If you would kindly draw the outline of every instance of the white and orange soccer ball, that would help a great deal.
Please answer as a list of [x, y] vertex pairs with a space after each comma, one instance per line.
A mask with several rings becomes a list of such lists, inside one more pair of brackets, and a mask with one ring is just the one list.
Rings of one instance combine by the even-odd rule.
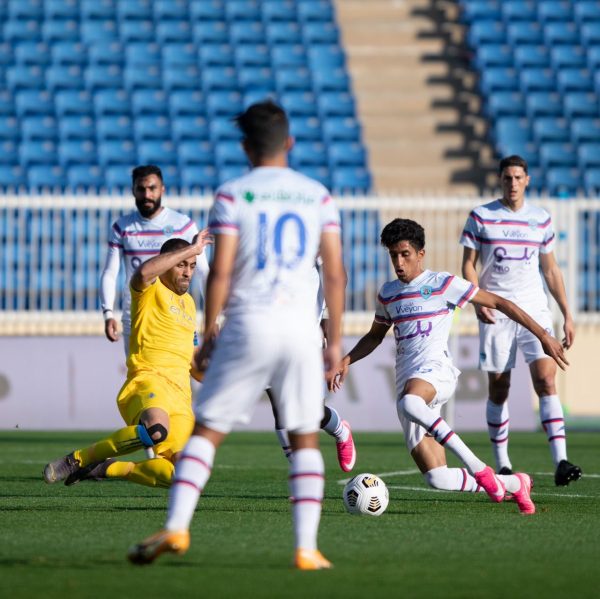
[[364, 515], [379, 516], [385, 511], [389, 503], [389, 495], [387, 487], [382, 479], [375, 475], [370, 473], [362, 473], [351, 479], [345, 486], [343, 492], [343, 498], [344, 504], [348, 512], [352, 514]]

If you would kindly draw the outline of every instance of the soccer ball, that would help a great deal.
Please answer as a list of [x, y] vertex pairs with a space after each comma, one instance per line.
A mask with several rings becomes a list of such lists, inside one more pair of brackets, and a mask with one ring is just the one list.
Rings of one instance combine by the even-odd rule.
[[356, 476], [345, 485], [343, 492], [344, 505], [349, 513], [363, 515], [380, 516], [387, 508], [389, 501], [389, 497], [388, 490], [383, 480], [373, 474], [367, 473], [363, 473]]

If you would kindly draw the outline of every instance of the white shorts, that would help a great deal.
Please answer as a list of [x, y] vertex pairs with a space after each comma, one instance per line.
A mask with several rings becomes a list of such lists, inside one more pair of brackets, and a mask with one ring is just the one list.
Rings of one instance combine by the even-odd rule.
[[[451, 398], [455, 391], [460, 371], [449, 362], [435, 361], [430, 361], [408, 372], [403, 372], [397, 382], [398, 402], [402, 397], [405, 383], [410, 379], [421, 379], [431, 384], [436, 389], [436, 394], [433, 400], [428, 404], [428, 408], [432, 410], [436, 416], [440, 415], [442, 406]], [[420, 443], [427, 433], [426, 429], [420, 425], [409, 420], [398, 410], [398, 415], [404, 435], [407, 447], [410, 453]]]
[[220, 334], [197, 398], [195, 411], [198, 422], [221, 433], [229, 433], [235, 425], [248, 423], [256, 405], [267, 387], [272, 387], [281, 426], [294, 433], [310, 433], [318, 431], [323, 417], [323, 402], [322, 387], [324, 375], [322, 351], [315, 342], [315, 336], [318, 332], [315, 323], [292, 323], [290, 318], [280, 322], [272, 317], [233, 317], [227, 320]]
[[[484, 371], [498, 373], [507, 372], [515, 367], [517, 346], [522, 352], [528, 365], [539, 359], [547, 357], [538, 338], [527, 329], [510, 319], [497, 319], [495, 324], [479, 323], [480, 349], [479, 368]], [[530, 315], [533, 319], [549, 333], [554, 335], [551, 313], [548, 309]]]

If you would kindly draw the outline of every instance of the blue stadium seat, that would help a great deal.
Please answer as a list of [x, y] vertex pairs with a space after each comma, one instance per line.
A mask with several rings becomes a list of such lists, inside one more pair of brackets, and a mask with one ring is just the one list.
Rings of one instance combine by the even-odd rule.
[[[16, 189], [25, 186], [27, 182], [24, 171], [20, 166], [0, 164], [0, 188], [9, 189]], [[0, 143], [0, 148], [4, 145]]]
[[227, 181], [230, 181], [238, 178], [249, 172], [249, 167], [239, 164], [237, 165], [227, 165], [219, 169], [218, 169], [217, 173], [219, 184], [223, 184]]
[[513, 66], [513, 48], [506, 44], [484, 44], [478, 47], [477, 51], [474, 55], [474, 63], [477, 69], [482, 70], [494, 67], [500, 67], [509, 68]]
[[154, 89], [162, 87], [162, 72], [159, 65], [138, 65], [132, 66], [126, 65], [123, 71], [123, 80], [124, 88], [131, 92], [140, 89]]
[[275, 83], [272, 70], [268, 67], [245, 67], [238, 70], [238, 80], [240, 89], [245, 93], [251, 90], [257, 89], [264, 90], [275, 90]]
[[600, 118], [579, 117], [571, 120], [571, 140], [574, 145], [590, 142], [600, 142]]
[[162, 90], [141, 89], [133, 92], [131, 96], [131, 106], [133, 114], [137, 115], [158, 114], [167, 115], [169, 111], [168, 108], [168, 95]]
[[223, 2], [220, 0], [190, 0], [189, 9], [189, 13], [192, 21], [225, 21], [225, 11]]
[[229, 29], [229, 35], [230, 43], [234, 46], [241, 44], [265, 44], [265, 31], [261, 22], [235, 22], [230, 24]]
[[80, 41], [80, 30], [79, 21], [72, 19], [74, 20], [58, 20], [54, 21], [48, 20], [42, 22], [42, 38], [47, 42], [51, 44], [61, 41], [69, 41], [76, 42]]
[[59, 166], [50, 164], [46, 165], [36, 165], [30, 166], [27, 170], [27, 176], [29, 187], [37, 189], [64, 189], [67, 183], [67, 180], [63, 168]]
[[548, 48], [544, 46], [523, 45], [514, 48], [514, 64], [517, 69], [529, 68], [533, 67], [540, 68], [546, 68], [550, 66], [550, 54]]
[[51, 50], [52, 63], [55, 65], [76, 65], [81, 66], [87, 64], [87, 49], [83, 44], [77, 41], [66, 40], [53, 43]]
[[230, 21], [259, 21], [261, 16], [260, 3], [256, 0], [229, 0], [225, 4], [225, 12], [226, 18]]
[[189, 190], [213, 190], [218, 186], [219, 182], [216, 168], [211, 165], [194, 165], [189, 167], [183, 167], [180, 172], [180, 181], [182, 188]]
[[130, 101], [128, 93], [122, 89], [101, 89], [95, 94], [93, 99], [94, 105], [94, 111], [97, 117], [102, 115], [117, 114], [130, 114]]
[[162, 44], [178, 42], [183, 43], [191, 42], [192, 38], [192, 28], [188, 20], [183, 20], [181, 21], [168, 21], [158, 22], [156, 26], [156, 38], [158, 42]]
[[4, 115], [0, 117], [0, 140], [7, 140], [18, 141], [20, 137], [20, 121], [15, 116], [11, 115]]
[[341, 67], [330, 68], [313, 70], [312, 77], [314, 91], [318, 94], [330, 91], [348, 91], [350, 87], [350, 78], [345, 68]]
[[19, 161], [22, 167], [27, 167], [36, 164], [53, 164], [56, 162], [57, 150], [57, 144], [52, 141], [45, 140], [43, 141], [35, 141], [23, 143], [19, 146]]
[[186, 89], [193, 90], [200, 89], [201, 81], [200, 71], [196, 65], [165, 65], [163, 68], [163, 88], [167, 93], [171, 93], [172, 91]]
[[566, 197], [574, 197], [579, 195], [582, 185], [582, 178], [577, 168], [571, 167], [557, 167], [546, 170], [546, 180], [548, 192], [551, 196]]
[[498, 21], [502, 16], [500, 4], [502, 4], [496, 0], [480, 0], [476, 2], [465, 2], [461, 3], [460, 21], [467, 24], [470, 24], [477, 21]]
[[107, 41], [101, 41], [91, 44], [88, 49], [88, 58], [90, 65], [115, 64], [122, 66], [125, 60], [125, 52], [124, 47], [121, 42], [114, 40], [109, 40]]
[[562, 116], [563, 110], [562, 96], [556, 92], [550, 91], [541, 91], [539, 92], [530, 92], [525, 98], [527, 116], [531, 119], [543, 116]]
[[489, 43], [501, 44], [505, 43], [507, 38], [506, 30], [503, 24], [499, 22], [489, 21], [480, 21], [474, 23], [471, 25], [467, 34], [467, 40], [470, 47], [474, 49], [478, 48], [482, 44], [491, 44]]
[[358, 142], [345, 142], [341, 143], [333, 143], [329, 145], [328, 154], [330, 168], [333, 173], [338, 167], [353, 166], [357, 166], [361, 167], [365, 165], [367, 161], [367, 155], [366, 150], [362, 143]]
[[293, 168], [301, 168], [305, 166], [328, 166], [328, 156], [326, 146], [320, 141], [297, 141], [292, 148], [290, 155], [290, 161]]
[[581, 24], [593, 22], [600, 22], [600, 3], [596, 0], [580, 0], [574, 4], [573, 9], [574, 18], [577, 23], [581, 25]]
[[487, 96], [484, 107], [485, 112], [492, 120], [504, 116], [521, 116], [525, 115], [525, 98], [519, 91], [498, 91]]
[[41, 37], [41, 27], [39, 22], [35, 20], [16, 20], [5, 22], [3, 28], [3, 37], [5, 41], [14, 44], [20, 41], [28, 40], [33, 41], [39, 41]]
[[30, 116], [21, 120], [21, 133], [23, 142], [27, 142], [37, 140], [49, 140], [54, 141], [57, 137], [58, 132], [57, 121], [53, 116], [43, 115], [36, 116]]
[[307, 53], [308, 63], [311, 68], [319, 67], [323, 67], [327, 65], [334, 66], [341, 66], [345, 65], [345, 57], [344, 52], [339, 45], [323, 45], [319, 44], [308, 48]]
[[94, 92], [108, 88], [116, 89], [123, 87], [123, 69], [120, 65], [114, 64], [98, 64], [88, 66], [84, 72], [85, 88]]
[[329, 168], [325, 166], [319, 166], [303, 165], [299, 170], [306, 176], [318, 181], [322, 184], [329, 189], [331, 188], [331, 178]]
[[20, 117], [32, 114], [54, 114], [54, 102], [51, 94], [44, 90], [20, 90], [15, 95], [15, 108], [16, 114]]
[[93, 19], [104, 20], [115, 19], [117, 13], [115, 0], [80, 0], [81, 3], [80, 12], [82, 20], [95, 20]]
[[192, 31], [193, 40], [200, 48], [205, 44], [229, 44], [229, 30], [226, 22], [218, 21], [200, 21], [193, 24]]
[[522, 69], [519, 75], [519, 87], [522, 92], [526, 94], [537, 91], [546, 91], [550, 92], [555, 90], [555, 79], [553, 71], [550, 69], [532, 68]]
[[202, 67], [217, 66], [217, 65], [232, 66], [235, 64], [235, 57], [233, 48], [228, 44], [217, 43], [215, 44], [206, 44], [201, 46], [199, 50], [199, 61]]
[[134, 165], [137, 161], [136, 147], [131, 141], [111, 140], [112, 141], [99, 142], [97, 147], [98, 153], [98, 161], [101, 166], [105, 167], [113, 165]]
[[136, 118], [134, 124], [134, 132], [135, 138], [138, 143], [148, 140], [171, 140], [171, 123], [168, 117], [160, 115], [145, 115]]
[[339, 31], [336, 25], [330, 22], [312, 22], [308, 23], [305, 23], [302, 29], [302, 37], [304, 44], [308, 46], [314, 44], [336, 44], [339, 40]]
[[229, 117], [217, 116], [209, 120], [209, 128], [210, 138], [213, 143], [223, 140], [236, 140], [239, 142], [241, 135], [239, 129], [234, 124]]
[[270, 66], [270, 56], [269, 47], [263, 44], [241, 44], [234, 47], [235, 64], [239, 68], [246, 66]]
[[291, 117], [299, 115], [312, 116], [317, 116], [317, 100], [315, 95], [311, 92], [296, 91], [283, 94], [280, 96], [281, 104]]
[[214, 164], [214, 154], [211, 142], [204, 140], [195, 139], [195, 140], [190, 139], [177, 143], [178, 163], [180, 166], [197, 165], [199, 164], [210, 165]]
[[208, 67], [203, 70], [201, 75], [202, 81], [202, 90], [206, 93], [219, 90], [237, 90], [238, 86], [237, 73], [235, 68], [231, 67]]
[[198, 61], [197, 51], [195, 45], [191, 43], [170, 43], [162, 45], [162, 59], [164, 67], [177, 66], [183, 66], [196, 65]]
[[252, 90], [246, 91], [243, 95], [243, 108], [245, 109], [253, 104], [265, 101], [270, 100], [277, 103], [277, 95], [272, 91], [264, 89], [257, 88]]
[[0, 140], [0, 164], [9, 165], [16, 165], [19, 161], [19, 148], [18, 144], [14, 141], [10, 140]]
[[319, 94], [317, 98], [318, 104], [318, 111], [321, 118], [325, 119], [331, 116], [355, 116], [355, 103], [353, 95], [345, 91], [330, 91]]
[[537, 15], [539, 20], [544, 23], [555, 22], [565, 23], [572, 21], [572, 11], [571, 2], [555, 0], [538, 0], [538, 10]]
[[177, 160], [176, 150], [174, 144], [168, 140], [151, 140], [139, 143], [137, 148], [138, 160], [140, 164], [176, 164]]
[[497, 146], [505, 147], [508, 146], [513, 147], [526, 144], [531, 138], [531, 134], [529, 128], [529, 123], [528, 119], [519, 117], [503, 117], [496, 120], [493, 135]]
[[583, 177], [584, 185], [586, 193], [591, 196], [596, 196], [600, 195], [600, 168], [591, 168], [585, 170]]
[[598, 97], [594, 93], [582, 92], [574, 92], [565, 94], [563, 99], [565, 116], [571, 119], [581, 117], [593, 117], [598, 115], [600, 111], [600, 103]]
[[45, 0], [44, 7], [45, 17], [51, 19], [78, 19], [80, 14], [79, 4], [78, 0]]
[[69, 65], [53, 65], [48, 67], [45, 72], [46, 78], [46, 88], [51, 91], [55, 92], [62, 89], [73, 89], [78, 90], [84, 88], [84, 80], [82, 66], [75, 64]]
[[361, 132], [360, 131], [360, 126], [357, 120], [352, 117], [333, 117], [322, 123], [323, 137], [326, 142], [329, 143], [336, 141], [360, 141]]
[[87, 45], [98, 42], [113, 40], [117, 40], [117, 26], [114, 20], [91, 20], [89, 21], [83, 21], [80, 26], [80, 38], [83, 43]]
[[155, 21], [168, 20], [186, 20], [188, 17], [188, 11], [187, 0], [154, 0], [153, 5], [153, 14]]
[[83, 189], [100, 188], [105, 186], [105, 177], [102, 169], [95, 165], [73, 165], [67, 169], [67, 186], [73, 189]]
[[596, 21], [598, 22], [582, 23], [580, 30], [580, 35], [581, 41], [583, 45], [588, 47], [600, 45], [600, 21]]
[[368, 170], [362, 167], [345, 167], [332, 170], [332, 189], [337, 193], [360, 193], [364, 194], [368, 193], [371, 187], [371, 180]]
[[550, 57], [551, 65], [555, 70], [565, 68], [577, 68], [581, 69], [586, 67], [586, 52], [583, 47], [574, 45], [554, 46], [550, 52]]
[[69, 115], [91, 115], [93, 111], [92, 96], [87, 90], [63, 90], [57, 92], [55, 96], [55, 106], [57, 116], [62, 117]]
[[98, 142], [110, 140], [128, 140], [134, 138], [134, 132], [132, 120], [129, 116], [122, 114], [105, 115], [96, 119], [96, 131]]
[[153, 4], [152, 0], [118, 0], [117, 5], [117, 17], [122, 22], [126, 22], [144, 20], [149, 20], [153, 19]]
[[535, 119], [532, 125], [533, 138], [536, 143], [553, 142], [568, 142], [570, 138], [570, 130], [569, 123], [566, 119], [558, 117], [540, 117]]
[[215, 159], [215, 163], [219, 169], [231, 165], [247, 165], [248, 161], [239, 141], [227, 140], [222, 140], [215, 144], [214, 151]]
[[501, 8], [502, 18], [505, 23], [509, 23], [517, 21], [524, 21], [533, 22], [537, 20], [537, 4], [536, 0], [503, 0], [501, 3]]
[[[322, 137], [322, 133], [321, 122], [317, 116], [292, 116], [290, 120], [290, 133], [297, 141], [321, 141]], [[339, 119], [343, 117], [332, 117], [332, 119]]]
[[542, 45], [544, 42], [544, 31], [541, 25], [536, 22], [531, 22], [523, 21], [521, 22], [515, 22], [507, 24], [506, 33], [507, 41], [514, 46], [521, 45]]
[[8, 15], [11, 20], [24, 20], [29, 19], [40, 20], [44, 14], [44, 8], [40, 0], [8, 0]]
[[289, 67], [295, 67], [306, 66], [307, 62], [307, 57], [305, 47], [300, 44], [282, 44], [271, 47], [271, 63], [274, 69]]
[[124, 20], [119, 23], [119, 38], [125, 45], [133, 42], [143, 42], [141, 41], [151, 42], [156, 41], [155, 29], [153, 20]]
[[499, 67], [495, 68], [491, 68], [481, 73], [479, 85], [482, 93], [486, 96], [494, 92], [501, 91], [509, 91], [518, 89], [518, 76], [516, 71], [511, 68], [506, 68]]
[[86, 114], [74, 114], [72, 115], [68, 114], [59, 119], [58, 128], [59, 136], [61, 140], [78, 139], [94, 139], [96, 134], [96, 125], [97, 121]]
[[163, 176], [164, 184], [168, 192], [174, 193], [180, 186], [180, 179], [178, 167], [175, 163], [168, 163], [170, 164], [161, 165], [161, 168]]
[[96, 146], [95, 142], [88, 140], [64, 140], [59, 144], [58, 151], [58, 156], [60, 164], [65, 167], [75, 164], [93, 164], [97, 163], [97, 159]]
[[276, 86], [279, 94], [283, 94], [294, 91], [310, 91], [312, 88], [312, 80], [310, 70], [305, 67], [302, 66], [298, 67], [287, 67], [279, 69], [275, 72], [276, 78]]
[[314, 0], [310, 2], [297, 3], [297, 12], [298, 18], [301, 22], [324, 21], [330, 21], [334, 20], [334, 13], [332, 4], [327, 0]]
[[553, 142], [542, 144], [539, 148], [541, 166], [546, 169], [557, 167], [576, 167], [577, 163], [577, 159], [573, 144], [567, 143]]
[[578, 166], [582, 172], [591, 168], [600, 168], [600, 142], [591, 143], [582, 143], [577, 148]]
[[299, 24], [293, 20], [288, 22], [271, 22], [266, 24], [265, 29], [265, 39], [270, 45], [274, 47], [281, 44], [300, 44], [303, 42], [302, 37], [302, 30]]
[[15, 111], [15, 106], [14, 99], [12, 93], [5, 90], [0, 90], [0, 115], [12, 115]]
[[125, 61], [127, 65], [161, 65], [161, 55], [162, 45], [153, 41], [152, 42], [142, 41], [135, 42], [131, 42], [125, 46]]
[[[11, 65], [15, 62], [12, 44], [0, 41], [0, 67], [5, 66]], [[35, 43], [29, 42], [21, 42], [24, 44], [33, 45], [35, 46]], [[32, 64], [45, 64], [47, 63], [41, 62], [33, 62]], [[19, 62], [23, 65], [23, 60]]]
[[544, 27], [544, 41], [549, 47], [553, 47], [555, 45], [575, 45], [579, 43], [579, 31], [576, 24], [568, 22], [552, 22], [546, 24]]
[[131, 187], [131, 168], [127, 168], [134, 166], [136, 162], [134, 155], [131, 161], [118, 165], [109, 166], [104, 170], [105, 183], [108, 188], [114, 191], [127, 189]]
[[261, 7], [262, 18], [264, 22], [290, 21], [294, 21], [297, 15], [296, 10], [296, 3], [292, 0], [263, 0]]
[[182, 115], [202, 115], [206, 112], [206, 108], [204, 95], [200, 91], [182, 90], [175, 90], [168, 96], [169, 108], [169, 113], [172, 119]]
[[19, 90], [28, 89], [36, 89], [41, 90], [45, 88], [44, 69], [38, 65], [14, 65], [7, 68], [6, 75], [6, 85], [8, 89], [14, 92]]
[[593, 90], [594, 84], [591, 72], [586, 69], [572, 68], [566, 68], [558, 71], [557, 76], [557, 89], [563, 94], [571, 92], [585, 92]]
[[[46, 42], [38, 41], [22, 41], [14, 46], [14, 57], [17, 64], [32, 65], [36, 65], [43, 66], [49, 64], [51, 57], [51, 52], [50, 47]], [[10, 45], [8, 45], [8, 53], [6, 48], [3, 51], [3, 55], [10, 57]]]

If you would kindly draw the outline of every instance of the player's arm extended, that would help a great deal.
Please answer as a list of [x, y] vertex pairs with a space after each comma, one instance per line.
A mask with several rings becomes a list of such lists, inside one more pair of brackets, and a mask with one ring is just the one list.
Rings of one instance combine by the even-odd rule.
[[[476, 266], [479, 255], [478, 250], [464, 246], [463, 250], [462, 271], [462, 277], [477, 287], [479, 286], [479, 279]], [[477, 317], [479, 320], [487, 324], [493, 324], [495, 321], [493, 314], [486, 306], [474, 306]]]
[[108, 249], [105, 265], [100, 278], [100, 297], [103, 316], [105, 323], [105, 336], [112, 342], [118, 341], [118, 334], [117, 323], [113, 315], [113, 311], [116, 294], [117, 279], [120, 267], [122, 249], [116, 246], [111, 244]]
[[499, 310], [505, 314], [514, 321], [522, 325], [534, 334], [540, 341], [546, 354], [551, 357], [556, 361], [560, 368], [564, 370], [568, 362], [566, 359], [562, 345], [526, 313], [514, 303], [507, 299], [492, 293], [480, 289], [470, 301], [475, 304]]
[[141, 264], [132, 276], [130, 283], [131, 287], [138, 292], [142, 291], [151, 285], [160, 276], [184, 260], [188, 260], [202, 253], [206, 245], [212, 243], [212, 236], [208, 233], [208, 229], [205, 229], [196, 236], [191, 244], [183, 248], [156, 256]]
[[367, 356], [375, 350], [381, 343], [385, 337], [391, 325], [373, 321], [371, 328], [367, 334], [362, 337], [352, 349], [341, 361], [335, 370], [334, 375], [327, 378], [328, 388], [331, 392], [340, 388], [347, 374], [350, 364], [351, 364]]
[[553, 252], [545, 254], [540, 254], [540, 264], [543, 275], [549, 290], [551, 294], [556, 301], [563, 315], [564, 321], [564, 331], [563, 346], [567, 349], [571, 346], [574, 340], [575, 332], [574, 322], [568, 306], [563, 276], [557, 263]]

